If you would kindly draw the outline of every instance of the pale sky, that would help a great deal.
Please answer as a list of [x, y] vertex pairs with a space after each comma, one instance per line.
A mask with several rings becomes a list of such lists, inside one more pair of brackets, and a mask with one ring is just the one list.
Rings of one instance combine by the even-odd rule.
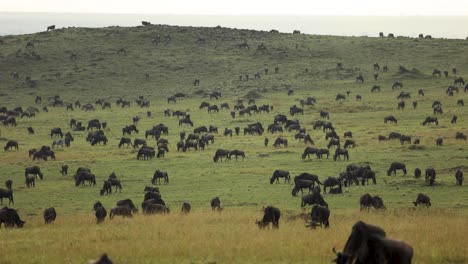
[[42, 0], [0, 0], [0, 12], [49, 12], [94, 13], [124, 13], [147, 14], [183, 14], [206, 15], [371, 15], [445, 15], [468, 16], [468, 0], [347, 0], [267, 0], [168, 0], [163, 1], [159, 0]]

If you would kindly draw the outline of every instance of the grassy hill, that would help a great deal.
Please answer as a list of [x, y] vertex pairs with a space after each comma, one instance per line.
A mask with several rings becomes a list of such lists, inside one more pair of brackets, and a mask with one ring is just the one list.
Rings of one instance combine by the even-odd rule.
[[[403, 239], [414, 246], [416, 263], [464, 262], [468, 259], [464, 250], [468, 193], [465, 186], [455, 186], [454, 172], [460, 168], [467, 173], [467, 142], [454, 139], [456, 131], [468, 134], [468, 111], [456, 102], [460, 99], [468, 100], [463, 90], [451, 97], [444, 92], [454, 79], [451, 69], [457, 68], [458, 76], [468, 77], [468, 42], [463, 40], [394, 38], [342, 37], [276, 33], [222, 28], [199, 28], [153, 25], [133, 28], [69, 28], [29, 35], [0, 37], [0, 105], [9, 108], [48, 105], [49, 113], [41, 112], [33, 118], [18, 118], [18, 127], [1, 127], [0, 145], [11, 139], [19, 141], [19, 150], [0, 153], [0, 183], [10, 178], [14, 181], [15, 206], [27, 223], [23, 230], [7, 230], [11, 241], [0, 241], [0, 248], [6, 248], [6, 261], [28, 263], [61, 262], [80, 263], [105, 251], [120, 263], [185, 262], [275, 262], [327, 262], [333, 258], [331, 247], [342, 248], [353, 223], [360, 219], [385, 227], [391, 237]], [[275, 169], [289, 170], [292, 176], [305, 172], [317, 174], [322, 181], [330, 176], [338, 176], [350, 163], [369, 164], [377, 174], [377, 185], [352, 186], [339, 195], [324, 194], [332, 213], [330, 230], [309, 231], [300, 220], [287, 222], [287, 218], [300, 213], [300, 197], [291, 197], [292, 184], [270, 184], [269, 179]], [[224, 128], [244, 127], [259, 120], [266, 128], [276, 114], [286, 114], [290, 119], [297, 118], [315, 142], [315, 147], [326, 148], [325, 133], [312, 128], [320, 109], [330, 110], [330, 119], [342, 140], [343, 132], [352, 131], [356, 146], [350, 149], [350, 162], [314, 158], [302, 160], [301, 155], [306, 145], [294, 138], [295, 130], [272, 135], [223, 137]], [[159, 186], [164, 199], [173, 212], [170, 216], [137, 216], [133, 219], [117, 219], [95, 226], [92, 205], [98, 199], [109, 209], [120, 199], [130, 198], [140, 207], [144, 186], [149, 185], [155, 169], [167, 170], [171, 179], [168, 185]], [[144, 131], [162, 122], [169, 127], [169, 151], [165, 158], [143, 161], [136, 159], [137, 149], [117, 147], [124, 127], [137, 115], [143, 119], [137, 124], [140, 133], [129, 138], [144, 138]], [[188, 111], [196, 126], [216, 125], [220, 132], [204, 151], [176, 152], [180, 131], [192, 132], [194, 127], [180, 126], [176, 117], [164, 117], [163, 109]], [[228, 103], [232, 108], [238, 98], [256, 97], [256, 105], [273, 105], [273, 112], [231, 118], [229, 109], [210, 114], [198, 106], [204, 101], [214, 104]], [[31, 161], [26, 150], [52, 144], [50, 129], [54, 127], [71, 132], [75, 139], [69, 148], [55, 148], [56, 161]], [[96, 117], [109, 123], [105, 133], [109, 140], [107, 145], [92, 146], [85, 140], [87, 132], [72, 131], [68, 124], [72, 117], [84, 123]], [[283, 212], [280, 232], [259, 232], [253, 222], [262, 215], [261, 207], [269, 204], [279, 207]], [[49, 98], [58, 95], [66, 102], [92, 103], [101, 98], [110, 101], [113, 108], [103, 110], [96, 105], [96, 111], [68, 110], [62, 107], [51, 107]], [[359, 212], [359, 197], [366, 193], [382, 196], [387, 212]], [[245, 161], [213, 163], [213, 155], [217, 148], [245, 150]], [[98, 186], [75, 187], [72, 176], [78, 167], [89, 167], [96, 176]], [[122, 180], [123, 191], [107, 196], [99, 196], [99, 187], [112, 171]], [[25, 188], [24, 167], [39, 165], [46, 176], [33, 188]], [[378, 142], [377, 137], [394, 131], [422, 140], [420, 145], [402, 144], [398, 141]], [[431, 187], [423, 179], [413, 178], [413, 169], [433, 167], [437, 172], [436, 185]], [[317, 97], [317, 105], [304, 107], [304, 115], [289, 116], [289, 108], [309, 96]], [[434, 100], [441, 100], [444, 113], [437, 115], [440, 125], [420, 125], [427, 116], [434, 116], [431, 105]], [[57, 209], [59, 216], [54, 226], [43, 226], [41, 214], [44, 209], [53, 206]], [[411, 203], [421, 191], [432, 198], [432, 208], [415, 210]], [[406, 162], [409, 175], [385, 176], [392, 161]], [[211, 212], [208, 201], [218, 195], [225, 209], [221, 214]], [[404, 110], [397, 110], [397, 96], [402, 90], [412, 94]], [[177, 213], [183, 201], [191, 202], [194, 213], [187, 218]], [[387, 73], [380, 71], [378, 81], [373, 80], [374, 62], [390, 67]], [[133, 102], [140, 94], [151, 101], [150, 108], [140, 108]], [[276, 148], [271, 145], [279, 135], [289, 140], [288, 148]], [[166, 99], [177, 92], [187, 93], [188, 97], [169, 105]], [[450, 77], [435, 78], [431, 75], [433, 68], [450, 71]], [[132, 102], [131, 108], [121, 108], [114, 103], [120, 96]], [[399, 124], [384, 124], [383, 117], [394, 114]], [[69, 176], [61, 176], [59, 171], [63, 162], [70, 166]], [[26, 254], [19, 242], [26, 240], [35, 249]], [[207, 93], [220, 90], [223, 96], [218, 100], [210, 100]], [[335, 95], [351, 92], [342, 103], [335, 101]], [[403, 81], [403, 89], [391, 90], [394, 81]], [[371, 87], [376, 84], [382, 87], [381, 93], [370, 93]], [[431, 237], [434, 225], [443, 226], [443, 230]], [[438, 136], [444, 139], [443, 147], [435, 146]], [[366, 81], [361, 84], [354, 80], [361, 73]], [[155, 249], [146, 246], [152, 243], [165, 245]], [[35, 129], [35, 135], [27, 135], [29, 125]], [[43, 102], [35, 105], [35, 96], [42, 96]], [[453, 114], [458, 116], [457, 124], [450, 124]], [[271, 140], [268, 147], [263, 146], [265, 136]], [[155, 146], [156, 140], [148, 138], [148, 145]], [[425, 90], [425, 96], [417, 96], [418, 89]], [[288, 88], [295, 91], [293, 96], [286, 96]], [[44, 240], [52, 249], [45, 253]], [[342, 63], [345, 69], [337, 70], [336, 63]], [[416, 110], [411, 107], [412, 101], [419, 102]], [[200, 79], [200, 86], [193, 86], [194, 79]], [[256, 50], [262, 43], [268, 51]], [[361, 101], [354, 100], [357, 93], [363, 97]], [[12, 71], [20, 74], [18, 79], [13, 78]], [[260, 72], [260, 79], [253, 79], [256, 72]], [[444, 243], [427, 244], [435, 239]], [[249, 49], [238, 47], [247, 42]], [[152, 117], [146, 117], [146, 111], [152, 111]], [[398, 71], [401, 64], [408, 71]], [[270, 74], [263, 73], [266, 65]]]

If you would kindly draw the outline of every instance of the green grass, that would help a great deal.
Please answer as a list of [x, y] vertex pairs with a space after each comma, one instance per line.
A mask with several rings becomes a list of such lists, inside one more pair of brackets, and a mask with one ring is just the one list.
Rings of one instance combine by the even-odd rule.
[[[454, 78], [432, 78], [432, 68], [444, 70], [456, 67], [461, 76], [467, 76], [468, 64], [467, 41], [438, 39], [424, 40], [405, 38], [389, 39], [280, 34], [244, 30], [150, 26], [152, 27], [87, 29], [71, 28], [39, 34], [1, 37], [4, 43], [0, 52], [0, 107], [32, 106], [36, 95], [42, 96], [45, 105], [48, 97], [58, 94], [66, 102], [94, 103], [97, 98], [106, 98], [113, 104], [111, 109], [88, 112], [49, 107], [49, 113], [39, 113], [34, 119], [19, 118], [17, 128], [1, 127], [0, 145], [11, 139], [20, 142], [20, 151], [8, 151], [0, 154], [0, 183], [11, 177], [14, 182], [15, 207], [27, 221], [26, 230], [15, 235], [15, 243], [27, 236], [29, 230], [42, 234], [48, 230], [40, 224], [44, 208], [54, 206], [60, 217], [80, 217], [79, 227], [93, 222], [92, 204], [98, 199], [109, 209], [117, 200], [130, 198], [139, 205], [143, 197], [143, 187], [149, 184], [155, 169], [168, 170], [171, 184], [160, 186], [164, 201], [177, 213], [183, 201], [190, 201], [195, 212], [205, 212], [212, 197], [219, 196], [226, 211], [247, 210], [233, 229], [238, 231], [240, 223], [252, 223], [253, 212], [268, 204], [275, 205], [288, 215], [300, 212], [300, 198], [290, 196], [292, 184], [269, 184], [269, 178], [275, 169], [287, 169], [294, 176], [302, 172], [318, 174], [321, 180], [342, 172], [349, 163], [368, 163], [377, 173], [377, 185], [355, 186], [344, 189], [343, 195], [324, 195], [332, 211], [331, 223], [349, 232], [352, 223], [340, 223], [339, 215], [359, 220], [359, 197], [365, 193], [382, 196], [388, 209], [397, 211], [409, 208], [419, 192], [430, 195], [434, 211], [443, 215], [446, 209], [458, 217], [466, 217], [468, 194], [465, 187], [455, 186], [454, 169], [461, 167], [466, 171], [468, 158], [465, 141], [455, 141], [455, 133], [459, 131], [468, 134], [467, 109], [456, 105], [458, 99], [468, 100], [466, 93], [461, 92], [450, 98], [444, 91]], [[294, 132], [282, 133], [290, 142], [288, 148], [274, 148], [272, 144], [278, 135], [223, 137], [224, 127], [243, 127], [259, 120], [266, 128], [276, 114], [288, 113], [290, 106], [309, 96], [318, 98], [317, 106], [306, 106], [304, 115], [296, 116], [311, 135], [317, 147], [324, 148], [327, 142], [322, 131], [312, 129], [313, 122], [319, 119], [318, 110], [327, 109], [340, 137], [346, 131], [352, 131], [357, 145], [350, 153], [350, 162], [311, 159], [300, 160], [305, 144], [294, 140]], [[107, 145], [92, 147], [84, 140], [88, 132], [72, 132], [75, 139], [70, 148], [55, 149], [57, 161], [31, 161], [26, 150], [51, 144], [50, 128], [61, 127], [66, 133], [70, 117], [84, 122], [94, 118], [107, 121], [109, 128], [105, 132], [110, 141]], [[136, 151], [130, 148], [118, 148], [122, 127], [131, 124], [131, 116], [143, 117], [138, 126], [140, 134], [131, 138], [143, 138], [145, 130], [161, 122], [169, 126], [170, 151], [163, 160], [136, 161]], [[177, 152], [175, 147], [182, 129], [191, 133], [192, 127], [179, 127], [177, 118], [162, 116], [165, 108], [189, 111], [196, 126], [215, 124], [222, 133], [203, 151]], [[228, 102], [232, 108], [237, 98], [258, 93], [257, 105], [273, 104], [273, 113], [231, 118], [227, 109], [211, 115], [197, 108], [201, 102], [210, 100], [202, 95], [219, 89], [224, 97], [210, 103]], [[217, 148], [245, 150], [247, 156], [245, 161], [213, 163], [212, 158]], [[75, 187], [72, 176], [78, 167], [89, 167], [97, 177], [98, 186]], [[399, 141], [378, 143], [377, 135], [387, 135], [393, 130], [421, 139], [421, 146], [400, 145]], [[100, 186], [112, 171], [122, 180], [123, 192], [99, 197]], [[36, 188], [27, 189], [24, 183], [24, 167], [39, 165], [45, 174], [44, 181], [36, 181]], [[437, 173], [436, 186], [431, 187], [412, 175], [415, 168], [435, 167]], [[391, 91], [393, 81], [402, 81], [412, 97], [404, 110], [398, 110], [396, 97], [401, 90]], [[435, 100], [442, 100], [444, 114], [438, 116], [440, 124], [424, 126], [420, 124], [427, 116], [432, 116], [431, 104]], [[256, 261], [253, 253], [231, 256], [228, 250], [215, 258], [222, 262]], [[409, 175], [386, 176], [386, 171], [392, 161], [406, 162]], [[443, 251], [437, 255], [415, 258], [421, 263], [450, 261], [451, 253]], [[381, 73], [377, 83], [372, 80], [372, 64], [377, 61], [390, 67], [389, 73]], [[41, 60], [27, 59], [23, 55], [27, 40], [35, 43], [34, 51], [41, 56]], [[139, 108], [132, 102], [139, 95], [143, 95], [152, 102], [150, 108]], [[157, 34], [173, 36], [171, 43], [155, 45], [150, 42]], [[168, 106], [166, 97], [180, 91], [190, 96]], [[132, 101], [131, 108], [122, 109], [114, 104], [118, 96]], [[409, 69], [417, 68], [422, 74], [398, 74], [399, 63]], [[253, 80], [253, 72], [263, 72], [264, 65], [268, 65], [271, 74], [261, 76], [261, 80]], [[391, 113], [399, 120], [397, 125], [383, 123], [383, 118]], [[64, 162], [70, 166], [70, 175], [62, 177], [58, 171]], [[351, 91], [350, 97], [339, 103], [334, 100], [336, 94]], [[255, 52], [255, 46], [264, 42], [270, 51], [266, 54]], [[234, 46], [246, 39], [251, 50], [239, 50]], [[24, 84], [25, 75], [38, 83], [33, 89]], [[180, 250], [171, 248], [184, 262], [191, 259]], [[66, 233], [71, 227], [59, 221], [55, 227]], [[382, 92], [370, 94], [373, 83], [381, 84]], [[47, 252], [43, 258], [31, 258], [22, 262], [47, 262]], [[354, 78], [361, 72], [366, 79], [364, 84], [355, 83]], [[414, 217], [419, 220], [432, 217], [417, 210]], [[444, 145], [436, 148], [435, 139], [439, 136], [444, 137]], [[249, 73], [251, 81], [239, 81], [238, 75]], [[204, 45], [194, 44], [199, 35], [208, 40]], [[197, 222], [204, 228], [209, 229], [213, 220]], [[335, 69], [336, 62], [342, 62], [346, 69], [340, 72]], [[122, 46], [128, 51], [127, 56], [115, 54]], [[36, 135], [28, 135], [26, 129], [30, 125], [36, 130]], [[9, 74], [14, 71], [20, 74], [20, 80], [14, 80]], [[454, 113], [458, 116], [458, 124], [449, 124]], [[270, 146], [263, 147], [264, 136], [270, 137]], [[116, 235], [109, 238], [113, 242], [127, 239]], [[422, 88], [427, 92], [425, 97], [417, 96], [417, 91]], [[76, 62], [68, 59], [72, 51], [78, 55]], [[259, 255], [258, 262], [276, 262]], [[286, 96], [287, 87], [295, 90], [294, 96]], [[199, 87], [192, 86], [194, 78], [202, 80]], [[374, 223], [385, 225], [384, 217], [377, 218]], [[403, 237], [407, 230], [397, 228], [396, 233]], [[418, 109], [412, 109], [412, 100], [418, 100]], [[354, 101], [355, 94], [363, 95], [362, 101]], [[274, 74], [274, 65], [279, 65], [280, 73]], [[153, 117], [147, 119], [145, 111], [152, 111]], [[12, 264], [20, 260], [11, 255]], [[155, 146], [155, 140], [148, 140], [150, 146]], [[145, 80], [145, 72], [150, 74], [150, 80]], [[144, 263], [146, 257], [134, 261]], [[320, 256], [328, 261], [331, 256]], [[305, 261], [299, 257], [295, 262]]]

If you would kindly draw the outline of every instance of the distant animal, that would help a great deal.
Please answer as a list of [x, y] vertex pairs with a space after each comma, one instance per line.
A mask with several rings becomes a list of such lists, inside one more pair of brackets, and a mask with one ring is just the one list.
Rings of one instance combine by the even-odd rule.
[[398, 162], [394, 162], [392, 163], [391, 163], [390, 167], [387, 171], [387, 175], [390, 176], [393, 172], [393, 175], [396, 175], [396, 171], [401, 169], [406, 177], [407, 170], [406, 169], [406, 165], [403, 163]]
[[186, 202], [185, 201], [182, 205], [182, 207], [181, 212], [185, 214], [186, 214], [190, 213], [191, 209], [191, 207], [190, 203]]
[[267, 206], [264, 210], [264, 215], [261, 221], [256, 220], [256, 223], [260, 229], [264, 229], [265, 227], [269, 226], [270, 223], [272, 223], [272, 227], [276, 229], [279, 228], [279, 222], [281, 214], [280, 210], [278, 208], [271, 206]]
[[110, 259], [106, 253], [104, 253], [100, 258], [96, 260], [92, 260], [87, 263], [89, 264], [113, 264], [112, 260]]
[[434, 168], [427, 168], [425, 171], [425, 180], [427, 184], [428, 182], [431, 187], [434, 184], [436, 176], [436, 172]]
[[5, 186], [8, 190], [12, 190], [12, 186], [13, 182], [11, 179], [9, 179], [5, 181]]
[[107, 211], [102, 204], [99, 201], [94, 204], [93, 208], [95, 212], [95, 216], [97, 220], [97, 223], [100, 223], [104, 221], [107, 215]]
[[55, 30], [55, 25], [51, 25], [47, 27], [47, 33], [50, 29], [51, 31]]
[[312, 208], [310, 215], [311, 217], [311, 221], [309, 225], [310, 227], [314, 229], [318, 226], [328, 228], [329, 226], [329, 222], [330, 210], [326, 207], [315, 204]]
[[57, 214], [55, 208], [51, 207], [46, 209], [45, 209], [43, 213], [43, 217], [44, 217], [45, 224], [49, 224], [54, 222], [56, 220]]
[[6, 144], [4, 148], [5, 151], [9, 150], [10, 148], [10, 150], [14, 148], [14, 149], [18, 150], [19, 146], [18, 148], [18, 142], [13, 140], [9, 140]]
[[14, 227], [16, 224], [16, 227], [21, 228], [25, 225], [25, 221], [21, 220], [16, 210], [11, 208], [5, 207], [1, 208], [0, 209], [0, 228], [2, 224], [6, 227]]
[[222, 211], [224, 209], [221, 206], [221, 202], [219, 198], [220, 197], [216, 197], [212, 199], [210, 203], [211, 205], [212, 210]]
[[422, 125], [425, 126], [427, 124], [435, 123], [436, 125], [440, 124], [438, 122], [438, 118], [434, 117], [428, 117], [423, 121]]
[[314, 193], [303, 196], [301, 200], [301, 207], [303, 207], [307, 205], [308, 204], [312, 205], [317, 204], [323, 206], [328, 207], [328, 205], [323, 198], [323, 197], [320, 193], [314, 192]]
[[335, 151], [334, 158], [333, 156], [334, 160], [334, 161], [338, 161], [336, 160], [340, 158], [340, 156], [342, 156], [344, 157], [344, 160], [349, 160], [349, 154], [347, 149], [337, 148]]
[[462, 186], [463, 178], [464, 180], [463, 172], [459, 169], [458, 169], [455, 174], [456, 182], [457, 185]]
[[304, 150], [303, 155], [302, 153], [302, 157], [303, 161], [306, 157], [310, 157], [310, 155], [316, 154], [318, 150], [317, 148], [307, 147]]
[[419, 168], [416, 168], [414, 172], [414, 176], [415, 178], [419, 178], [420, 177], [422, 172], [421, 171]]
[[160, 181], [162, 179], [164, 179], [164, 184], [168, 184], [169, 183], [169, 179], [168, 174], [166, 171], [158, 170], [156, 170], [151, 181], [155, 186], [157, 181], [160, 185], [161, 184]]
[[341, 188], [342, 183], [341, 182], [338, 178], [333, 177], [329, 177], [323, 181], [323, 188], [325, 195], [326, 193], [326, 189], [329, 188], [334, 187], [332, 186], [337, 186]]
[[284, 182], [286, 183], [287, 181], [289, 184], [290, 180], [290, 175], [289, 171], [283, 170], [275, 170], [273, 173], [272, 177], [270, 179], [270, 183], [273, 184], [273, 182], [279, 183], [279, 178], [284, 178]]
[[3, 198], [7, 198], [9, 201], [9, 205], [12, 204], [14, 204], [13, 192], [12, 189], [4, 189], [0, 188], [0, 204], [4, 205], [3, 204]]
[[412, 203], [416, 206], [422, 204], [426, 205], [426, 207], [430, 207], [431, 205], [430, 199], [427, 195], [420, 193], [419, 193], [417, 197], [415, 202]]
[[112, 219], [114, 216], [119, 215], [125, 217], [133, 217], [132, 212], [132, 210], [127, 206], [116, 206], [110, 210], [109, 218]]

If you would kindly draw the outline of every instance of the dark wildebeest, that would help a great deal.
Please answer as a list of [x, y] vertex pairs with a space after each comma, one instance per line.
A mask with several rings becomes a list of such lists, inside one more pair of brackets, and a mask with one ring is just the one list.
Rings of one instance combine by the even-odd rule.
[[401, 92], [397, 97], [397, 99], [407, 99], [411, 98], [410, 93], [408, 92]]
[[28, 127], [27, 130], [29, 135], [30, 134], [31, 135], [35, 133], [34, 129], [32, 127]]
[[303, 207], [310, 203], [310, 205], [317, 204], [323, 206], [328, 207], [328, 205], [323, 198], [323, 197], [320, 193], [316, 192], [311, 193], [313, 194], [309, 194], [302, 197], [301, 202], [301, 207]]
[[405, 107], [405, 101], [400, 101], [402, 102], [399, 102], [397, 106], [398, 110], [402, 109], [402, 111]]
[[415, 178], [419, 178], [420, 177], [422, 172], [421, 171], [419, 168], [416, 168], [414, 172], [414, 176]]
[[146, 146], [147, 144], [146, 140], [145, 139], [141, 139], [135, 138], [133, 143], [133, 147], [135, 148], [139, 148], [141, 146]]
[[81, 185], [85, 186], [85, 181], [88, 181], [89, 185], [96, 185], [96, 181], [95, 176], [94, 174], [84, 172], [84, 173], [77, 174], [75, 180], [75, 186], [77, 187]]
[[406, 167], [407, 166], [403, 163], [398, 162], [394, 162], [392, 163], [391, 163], [390, 167], [387, 171], [387, 175], [389, 176], [393, 173], [396, 177], [396, 171], [399, 170], [403, 170], [404, 174], [405, 177], [407, 172]]
[[419, 193], [415, 202], [412, 203], [416, 206], [420, 204], [423, 204], [427, 206], [425, 207], [430, 207], [431, 205], [430, 199], [427, 195], [420, 193]]
[[289, 184], [290, 180], [290, 175], [289, 171], [281, 170], [275, 170], [273, 173], [272, 177], [270, 178], [270, 182], [272, 185], [275, 180], [278, 185], [279, 181], [279, 178], [284, 178], [284, 182], [286, 183], [287, 181]]
[[342, 94], [337, 94], [335, 100], [338, 101], [342, 101], [346, 99], [346, 96]]
[[322, 109], [321, 109], [319, 113], [320, 113], [320, 117], [323, 118], [327, 118], [327, 119], [331, 118], [329, 116], [329, 112]]
[[18, 150], [18, 142], [13, 140], [9, 140], [6, 144], [4, 148], [4, 151], [7, 151], [9, 148], [10, 150], [14, 148], [17, 150]]
[[116, 206], [124, 206], [130, 208], [133, 213], [137, 213], [138, 211], [138, 210], [134, 204], [131, 199], [125, 199], [123, 200], [119, 200], [116, 204]]
[[144, 203], [143, 213], [144, 212], [146, 214], [166, 214], [170, 213], [170, 212], [169, 208], [164, 205], [157, 203], [153, 203], [145, 201], [142, 205], [142, 208]]
[[369, 212], [370, 207], [374, 207], [376, 209], [386, 209], [386, 208], [383, 203], [383, 200], [378, 196], [371, 197], [368, 193], [360, 197], [360, 210], [367, 209]]
[[125, 217], [133, 217], [132, 212], [132, 210], [127, 206], [116, 206], [110, 210], [109, 218], [112, 219], [115, 215], [119, 215]]
[[338, 161], [336, 160], [340, 158], [340, 156], [342, 156], [344, 157], [344, 160], [349, 160], [349, 154], [347, 149], [337, 148], [339, 149], [336, 149], [334, 156], [334, 161]]
[[190, 213], [191, 209], [191, 207], [190, 203], [186, 202], [185, 201], [182, 205], [181, 212], [185, 214], [186, 214]]
[[451, 120], [451, 124], [456, 124], [457, 122], [457, 117], [458, 116], [454, 115]]
[[104, 221], [107, 215], [107, 212], [103, 205], [99, 202], [99, 201], [95, 203], [93, 207], [97, 221], [97, 223], [100, 223]]
[[326, 193], [326, 189], [327, 187], [330, 188], [334, 186], [339, 186], [341, 188], [342, 183], [341, 182], [338, 178], [333, 177], [329, 177], [323, 181], [323, 187], [325, 195]]
[[347, 139], [349, 140], [346, 140], [344, 145], [344, 149], [347, 149], [349, 147], [353, 147], [354, 149], [355, 145], [356, 145], [354, 140], [353, 140]]
[[221, 202], [219, 198], [220, 197], [216, 197], [212, 199], [210, 203], [212, 210], [222, 211], [224, 209], [221, 206]]
[[371, 93], [378, 92], [382, 91], [381, 90], [380, 86], [378, 85], [373, 85], [373, 87], [371, 89]]
[[51, 31], [55, 30], [55, 25], [51, 25], [47, 27], [47, 33], [50, 29]]
[[364, 263], [389, 263], [410, 264], [412, 259], [413, 253], [412, 247], [402, 241], [391, 240], [385, 238], [385, 231], [379, 227], [367, 224], [359, 220], [354, 226], [342, 253], [337, 253], [334, 247], [333, 251], [338, 257], [333, 261], [339, 264]]
[[424, 126], [429, 123], [436, 123], [434, 124], [438, 125], [438, 119], [435, 117], [428, 117], [423, 121], [422, 125]]
[[329, 222], [330, 210], [326, 207], [320, 206], [316, 204], [312, 207], [311, 214], [311, 221], [309, 225], [306, 227], [310, 227], [309, 226], [314, 229], [318, 226], [328, 228], [329, 226]]
[[353, 138], [352, 132], [350, 131], [346, 131], [348, 132], [344, 132], [344, 138], [350, 137], [348, 138]]
[[454, 83], [454, 85], [465, 85], [464, 79], [461, 77], [457, 77], [459, 78], [455, 78]]
[[442, 146], [443, 144], [443, 138], [440, 137], [436, 139], [436, 146]]
[[295, 185], [293, 189], [292, 190], [292, 196], [297, 196], [297, 194], [300, 190], [301, 192], [301, 196], [303, 196], [303, 189], [309, 189], [309, 194], [311, 193], [314, 186], [314, 182], [313, 181], [298, 179], [299, 180], [295, 180]]
[[[119, 148], [123, 146], [125, 144], [128, 146], [126, 147], [132, 146], [132, 143], [130, 138], [128, 138], [122, 137], [120, 141], [118, 146]], [[135, 146], [134, 147], [135, 149]]]
[[55, 209], [52, 207], [45, 209], [43, 213], [43, 217], [44, 217], [45, 224], [49, 224], [55, 221], [56, 219], [57, 214]]
[[30, 167], [26, 167], [25, 170], [25, 177], [31, 174], [38, 178], [42, 180], [43, 178], [43, 174], [38, 166], [34, 166]]
[[317, 149], [316, 151], [316, 155], [318, 159], [322, 159], [322, 156], [325, 155], [326, 155], [328, 160], [330, 153], [328, 149]]
[[164, 184], [168, 184], [169, 183], [169, 179], [168, 174], [166, 171], [156, 170], [151, 181], [152, 183], [152, 184], [156, 185], [157, 183], [156, 184], [157, 180], [159, 184], [161, 184], [160, 181], [162, 177], [164, 180]]
[[112, 186], [110, 181], [106, 180], [105, 180], [103, 184], [103, 186], [101, 190], [100, 189], [100, 194], [101, 196], [105, 194], [108, 195], [108, 194], [112, 194]]
[[463, 173], [460, 169], [458, 169], [455, 174], [456, 182], [457, 185], [462, 186], [463, 178], [464, 180]]
[[33, 187], [35, 187], [35, 176], [31, 175], [27, 175], [29, 176], [25, 176], [25, 182], [28, 188]]
[[61, 137], [63, 137], [63, 134], [60, 128], [57, 127], [52, 129], [51, 130], [50, 136], [53, 137], [54, 135], [57, 136], [57, 135]]
[[428, 183], [432, 186], [434, 184], [436, 176], [436, 172], [435, 169], [431, 168], [427, 168], [425, 171], [425, 179], [426, 183]]
[[234, 156], [235, 156], [236, 162], [238, 158], [238, 156], [239, 156], [243, 157], [242, 158], [243, 161], [245, 157], [245, 155], [244, 151], [237, 150], [233, 150], [229, 152], [228, 159], [231, 160], [231, 157]]
[[9, 199], [9, 204], [14, 204], [13, 193], [12, 189], [4, 189], [0, 188], [0, 204], [4, 205], [3, 204], [3, 198], [5, 198]]
[[399, 139], [401, 137], [401, 133], [395, 132], [390, 132], [388, 138], [388, 139], [392, 140], [393, 139]]
[[317, 185], [322, 185], [322, 184], [319, 180], [317, 175], [312, 174], [304, 172], [304, 173], [299, 174], [299, 175], [294, 177], [294, 181], [295, 183], [300, 180], [304, 180], [311, 181], [313, 182], [313, 186], [314, 186], [316, 182]]
[[317, 148], [307, 147], [304, 150], [304, 151], [302, 155], [302, 159], [306, 159], [304, 158], [309, 157], [310, 159], [310, 155], [315, 154], [316, 154], [318, 150]]
[[9, 179], [5, 181], [5, 186], [8, 190], [12, 190], [12, 186], [13, 182], [11, 179]]
[[279, 228], [279, 222], [281, 214], [280, 210], [278, 208], [271, 206], [267, 206], [264, 210], [264, 214], [263, 219], [259, 221], [257, 220], [256, 219], [256, 223], [260, 229], [264, 229], [266, 227], [271, 223], [273, 228]]
[[335, 147], [340, 148], [340, 142], [338, 138], [334, 137], [333, 138], [332, 137], [327, 145], [328, 150], [329, 149], [333, 146], [337, 146]]
[[362, 74], [359, 74], [356, 78], [356, 82], [358, 82], [363, 83], [364, 81], [364, 76], [363, 78]]
[[15, 225], [19, 228], [23, 228], [25, 221], [21, 220], [16, 210], [11, 208], [5, 207], [2, 208], [0, 208], [0, 228], [2, 223], [4, 224], [5, 228], [10, 227], [14, 227]]
[[382, 141], [386, 141], [387, 139], [387, 137], [380, 135], [378, 137], [378, 141], [381, 142]]
[[229, 150], [219, 149], [215, 152], [214, 158], [213, 156], [213, 161], [215, 162], [222, 161], [223, 156], [224, 157], [226, 162], [227, 159], [228, 161], [229, 152], [230, 152]]
[[401, 145], [404, 145], [405, 141], [406, 142], [410, 144], [411, 144], [411, 136], [401, 135], [400, 137], [400, 141]]
[[398, 122], [396, 118], [392, 115], [388, 116], [387, 115], [384, 119], [384, 123], [390, 122], [392, 123], [396, 123]]

